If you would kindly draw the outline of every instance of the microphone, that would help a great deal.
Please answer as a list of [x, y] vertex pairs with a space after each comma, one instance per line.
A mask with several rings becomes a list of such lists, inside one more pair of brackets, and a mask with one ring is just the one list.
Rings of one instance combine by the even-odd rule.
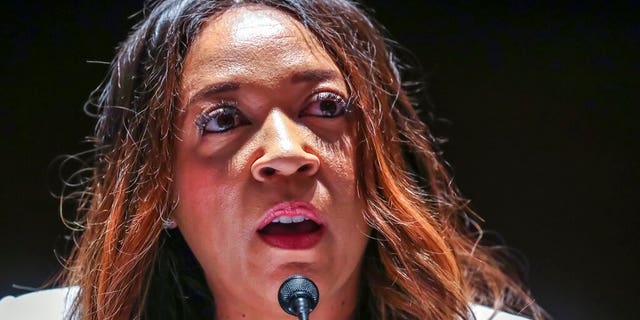
[[292, 275], [284, 281], [279, 290], [278, 295], [278, 300], [281, 307], [286, 313], [297, 316], [299, 320], [309, 320], [309, 315], [317, 305], [319, 300], [319, 292], [317, 286], [309, 279], [301, 275]]

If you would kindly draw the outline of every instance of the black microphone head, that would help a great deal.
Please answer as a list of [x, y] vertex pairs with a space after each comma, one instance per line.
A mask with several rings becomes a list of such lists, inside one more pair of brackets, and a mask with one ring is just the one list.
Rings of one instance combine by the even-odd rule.
[[317, 286], [309, 279], [301, 275], [292, 275], [284, 281], [279, 290], [278, 295], [278, 300], [282, 309], [289, 314], [297, 316], [298, 314], [294, 307], [294, 302], [299, 298], [303, 298], [307, 301], [309, 314], [317, 306], [319, 299], [319, 292]]

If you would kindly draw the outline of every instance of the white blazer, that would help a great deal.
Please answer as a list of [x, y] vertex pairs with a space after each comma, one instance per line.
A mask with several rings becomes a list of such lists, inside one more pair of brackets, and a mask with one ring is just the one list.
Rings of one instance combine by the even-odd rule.
[[[78, 287], [65, 287], [63, 288], [47, 289], [21, 295], [17, 297], [7, 296], [0, 300], [0, 319], [5, 320], [62, 320], [73, 303], [73, 301], [78, 292]], [[494, 309], [481, 305], [471, 304], [470, 307], [476, 320], [527, 320], [528, 318], [503, 312], [495, 312]]]

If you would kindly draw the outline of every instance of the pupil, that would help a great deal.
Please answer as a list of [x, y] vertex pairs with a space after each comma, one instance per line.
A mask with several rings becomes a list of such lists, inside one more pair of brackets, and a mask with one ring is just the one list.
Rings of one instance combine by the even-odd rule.
[[320, 103], [320, 107], [323, 114], [331, 114], [335, 113], [336, 109], [336, 104], [332, 101], [324, 101]]
[[219, 126], [220, 127], [224, 128], [232, 126], [234, 122], [234, 118], [233, 113], [229, 112], [226, 112], [224, 113], [218, 117], [217, 122]]

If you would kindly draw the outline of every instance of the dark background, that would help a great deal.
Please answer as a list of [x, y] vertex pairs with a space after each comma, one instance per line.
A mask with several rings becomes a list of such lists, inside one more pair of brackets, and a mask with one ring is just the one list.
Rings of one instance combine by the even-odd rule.
[[[638, 5], [630, 2], [603, 3], [570, 1], [563, 4], [531, 1], [470, 2], [464, 1], [425, 1], [419, 4], [399, 4], [392, 1], [369, 1], [379, 19], [402, 45], [415, 53], [424, 69], [429, 92], [439, 116], [449, 119], [452, 124], [435, 126], [437, 134], [451, 139], [444, 147], [445, 157], [454, 169], [455, 180], [485, 221], [485, 228], [499, 232], [508, 244], [524, 253], [530, 261], [529, 283], [537, 301], [557, 319], [632, 319], [640, 302], [638, 291], [638, 232], [640, 213], [635, 202], [640, 174], [638, 159], [639, 135], [633, 126], [639, 119], [640, 26]], [[92, 119], [84, 115], [81, 106], [106, 73], [107, 65], [86, 63], [90, 60], [111, 61], [116, 44], [124, 39], [137, 18], [126, 18], [141, 9], [140, 1], [29, 1], [1, 4], [2, 24], [0, 139], [2, 178], [0, 222], [0, 296], [25, 292], [10, 285], [39, 286], [59, 269], [53, 250], [59, 247], [66, 232], [57, 213], [57, 202], [49, 192], [58, 192], [54, 169], [50, 165], [56, 156], [78, 152], [87, 148], [81, 142], [94, 125]]]

